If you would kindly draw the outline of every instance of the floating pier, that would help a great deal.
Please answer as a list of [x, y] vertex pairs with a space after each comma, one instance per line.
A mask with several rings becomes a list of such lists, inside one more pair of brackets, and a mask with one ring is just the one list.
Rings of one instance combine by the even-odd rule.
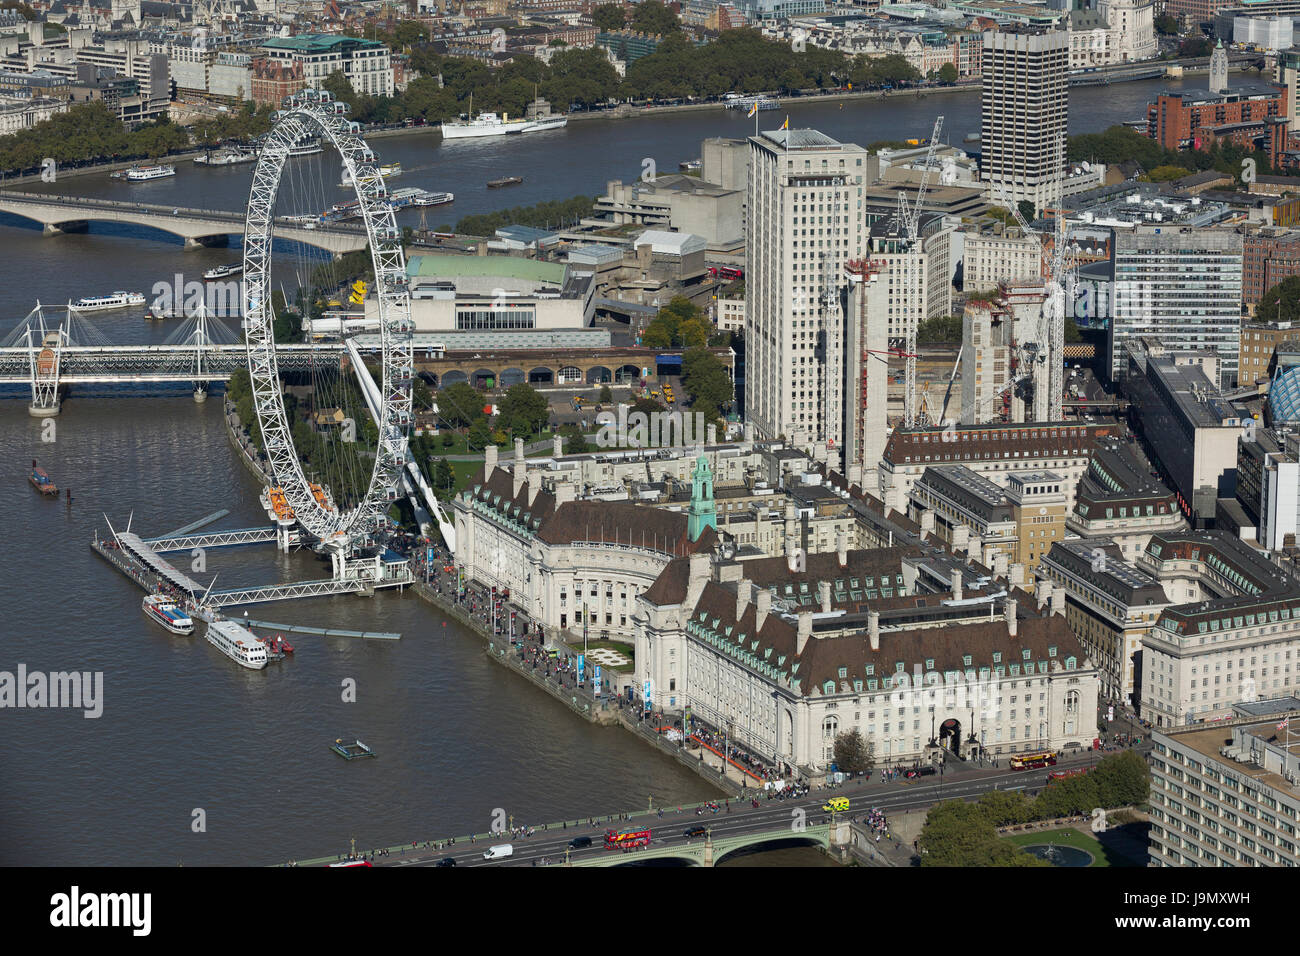
[[336, 753], [348, 760], [364, 757], [376, 757], [376, 753], [367, 746], [358, 740], [351, 743], [344, 743], [341, 738], [335, 741], [331, 748]]
[[282, 624], [245, 619], [243, 623], [250, 626], [279, 631], [285, 631], [327, 637], [343, 637], [384, 640], [400, 640], [401, 633], [377, 632], [370, 632], [328, 628], [319, 628], [310, 626]]

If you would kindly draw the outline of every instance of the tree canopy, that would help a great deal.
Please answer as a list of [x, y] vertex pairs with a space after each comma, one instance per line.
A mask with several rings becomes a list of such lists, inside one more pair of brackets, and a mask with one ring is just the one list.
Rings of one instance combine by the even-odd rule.
[[700, 309], [683, 296], [675, 296], [667, 305], [661, 308], [656, 316], [647, 326], [642, 335], [642, 346], [661, 349], [679, 347], [696, 348], [705, 346], [712, 332], [712, 327]]
[[1300, 318], [1300, 276], [1292, 276], [1273, 286], [1265, 292], [1256, 308], [1256, 317], [1270, 321], [1294, 321]]
[[723, 363], [711, 352], [702, 347], [689, 349], [682, 355], [683, 383], [692, 398], [692, 410], [703, 415], [706, 423], [715, 422], [720, 416], [722, 411], [732, 400], [734, 392], [732, 382]]

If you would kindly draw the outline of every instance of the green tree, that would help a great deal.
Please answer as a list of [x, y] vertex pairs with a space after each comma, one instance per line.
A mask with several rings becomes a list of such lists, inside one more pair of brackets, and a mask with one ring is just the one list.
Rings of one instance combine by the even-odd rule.
[[1017, 204], [1017, 208], [1023, 218], [1028, 222], [1032, 223], [1036, 217], [1036, 208], [1033, 203], [1028, 200], [1022, 200]]
[[438, 413], [444, 423], [453, 428], [464, 428], [484, 418], [482, 395], [468, 384], [461, 382], [444, 387], [437, 394]]
[[957, 82], [959, 75], [957, 68], [951, 63], [945, 63], [939, 68], [938, 75], [939, 82], [946, 84], [952, 84]]
[[484, 449], [491, 441], [491, 430], [486, 418], [480, 417], [471, 423], [467, 436], [467, 444], [470, 450], [478, 451]]
[[1168, 165], [1161, 165], [1151, 170], [1147, 175], [1147, 179], [1152, 182], [1167, 182], [1179, 179], [1190, 174], [1190, 170], [1178, 166]]
[[1156, 17], [1154, 21], [1154, 27], [1157, 33], [1167, 36], [1178, 36], [1179, 30], [1177, 19], [1173, 16], [1166, 13]]
[[1023, 792], [994, 790], [983, 793], [977, 803], [986, 818], [994, 827], [1005, 826], [1027, 822], [1033, 818], [1033, 805]]
[[611, 403], [613, 399], [611, 388], [607, 385], [601, 385], [598, 399], [600, 403], [605, 404]]
[[[949, 344], [960, 343], [962, 338], [962, 319], [957, 316], [937, 316], [919, 323], [917, 330], [917, 343], [921, 345], [930, 344]], [[976, 295], [970, 294], [967, 300], [976, 300]]]
[[630, 25], [634, 31], [648, 34], [661, 36], [680, 30], [680, 20], [670, 7], [659, 0], [641, 0], [634, 8]]
[[692, 348], [683, 354], [682, 368], [683, 372], [682, 379], [686, 390], [690, 393], [693, 410], [704, 415], [706, 422], [711, 422], [720, 417], [721, 410], [731, 403], [734, 393], [733, 384], [725, 366], [713, 353], [704, 348]]
[[545, 398], [527, 383], [520, 383], [510, 387], [500, 404], [497, 420], [498, 427], [507, 430], [511, 436], [529, 436], [539, 433], [549, 418], [549, 404]]
[[593, 8], [592, 13], [592, 21], [594, 26], [598, 31], [609, 32], [620, 30], [625, 26], [626, 20], [624, 9], [619, 4], [602, 4]]
[[833, 751], [835, 763], [839, 771], [846, 773], [859, 773], [869, 771], [873, 765], [873, 749], [871, 743], [864, 738], [860, 731], [856, 729], [838, 735], [835, 739]]
[[1294, 321], [1300, 318], [1300, 276], [1292, 276], [1273, 286], [1264, 293], [1256, 309], [1256, 317], [1270, 321]]
[[922, 867], [1004, 867], [1045, 866], [1050, 865], [998, 838], [992, 824], [980, 806], [954, 800], [938, 804], [929, 811], [919, 839], [922, 850]]

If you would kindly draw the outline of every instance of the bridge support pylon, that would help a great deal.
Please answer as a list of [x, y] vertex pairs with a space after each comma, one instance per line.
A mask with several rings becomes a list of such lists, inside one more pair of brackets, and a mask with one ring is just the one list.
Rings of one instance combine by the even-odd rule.
[[56, 235], [64, 233], [84, 233], [88, 232], [88, 222], [84, 220], [74, 220], [58, 223], [42, 223], [43, 234], [47, 236]]
[[703, 850], [702, 866], [712, 868], [714, 865], [714, 849], [711, 837], [711, 831], [706, 831], [706, 838]]
[[187, 250], [216, 247], [225, 247], [229, 245], [229, 235], [221, 234], [222, 235], [205, 236], [186, 238], [183, 247]]

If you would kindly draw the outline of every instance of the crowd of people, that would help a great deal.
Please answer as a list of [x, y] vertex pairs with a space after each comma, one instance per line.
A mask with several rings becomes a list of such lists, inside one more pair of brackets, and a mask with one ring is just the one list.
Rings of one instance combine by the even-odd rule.
[[883, 810], [873, 807], [863, 817], [862, 824], [874, 833], [876, 842], [879, 842], [882, 835], [888, 837], [889, 833], [886, 815]]

